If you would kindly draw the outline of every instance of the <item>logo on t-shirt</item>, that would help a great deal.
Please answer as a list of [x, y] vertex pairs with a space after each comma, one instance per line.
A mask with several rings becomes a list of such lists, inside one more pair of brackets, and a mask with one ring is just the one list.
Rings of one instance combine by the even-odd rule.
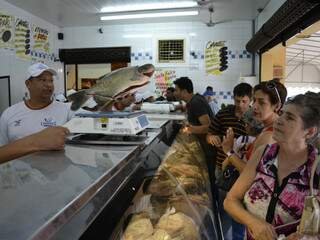
[[21, 119], [19, 120], [15, 120], [14, 123], [15, 128], [16, 127], [21, 126], [22, 119], [21, 121]]
[[43, 122], [41, 122], [41, 125], [44, 127], [49, 127], [56, 126], [56, 121], [55, 121], [51, 118], [45, 118]]

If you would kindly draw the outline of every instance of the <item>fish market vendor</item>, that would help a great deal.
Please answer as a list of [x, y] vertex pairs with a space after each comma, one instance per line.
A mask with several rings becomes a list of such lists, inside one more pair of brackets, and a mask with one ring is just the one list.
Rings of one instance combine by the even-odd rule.
[[186, 105], [187, 111], [187, 117], [189, 124], [182, 130], [186, 133], [201, 134], [207, 134], [211, 119], [213, 116], [211, 109], [206, 100], [202, 95], [198, 94], [194, 94], [193, 89], [193, 84], [191, 80], [187, 77], [181, 77], [174, 81], [175, 87], [175, 95], [179, 100], [183, 100], [188, 104]]
[[214, 116], [212, 111], [208, 103], [204, 97], [198, 93], [194, 94], [193, 89], [193, 84], [191, 80], [187, 77], [181, 77], [174, 81], [175, 87], [175, 96], [178, 100], [182, 100], [187, 103], [186, 108], [188, 123], [181, 131], [187, 134], [195, 134], [198, 138], [205, 155], [208, 169], [208, 172], [210, 177], [211, 187], [215, 186], [214, 185], [214, 165], [212, 162], [213, 157], [215, 153], [213, 147], [206, 143], [205, 137], [208, 131], [211, 121]]
[[26, 100], [13, 105], [5, 110], [1, 116], [0, 121], [0, 145], [4, 145], [13, 141], [38, 132], [48, 127], [61, 126], [71, 119], [74, 113], [70, 109], [70, 104], [59, 102], [51, 99], [54, 92], [54, 78], [57, 74], [55, 70], [42, 63], [35, 63], [28, 68], [25, 84], [29, 92], [30, 98]]

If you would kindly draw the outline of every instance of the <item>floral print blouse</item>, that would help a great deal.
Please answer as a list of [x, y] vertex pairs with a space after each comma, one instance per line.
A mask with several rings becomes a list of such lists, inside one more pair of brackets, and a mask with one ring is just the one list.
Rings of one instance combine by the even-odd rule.
[[[296, 231], [297, 222], [301, 217], [303, 209], [305, 196], [310, 195], [309, 180], [312, 166], [317, 156], [317, 152], [315, 148], [311, 146], [308, 146], [308, 160], [296, 170], [283, 179], [282, 184], [279, 186], [277, 178], [277, 170], [278, 162], [277, 158], [279, 147], [277, 144], [272, 144], [267, 147], [256, 169], [257, 173], [252, 185], [245, 194], [244, 199], [244, 204], [247, 210], [254, 215], [264, 219], [273, 225], [278, 235], [283, 234], [286, 236]], [[249, 232], [247, 230], [247, 239], [253, 239]], [[316, 176], [320, 176], [318, 172]]]

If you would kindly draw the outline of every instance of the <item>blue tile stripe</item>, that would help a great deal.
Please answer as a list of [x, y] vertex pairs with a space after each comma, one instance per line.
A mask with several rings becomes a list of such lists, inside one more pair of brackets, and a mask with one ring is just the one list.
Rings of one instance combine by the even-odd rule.
[[151, 60], [153, 59], [153, 55], [152, 52], [132, 52], [131, 55], [131, 59], [132, 61], [145, 60]]
[[54, 61], [55, 57], [55, 55], [53, 53], [51, 54], [40, 52], [35, 51], [31, 51], [30, 54], [33, 57], [31, 58], [40, 59], [44, 59], [52, 61]]
[[[30, 54], [27, 56], [31, 56], [32, 60], [37, 61], [37, 60], [42, 61], [44, 60], [49, 61], [54, 61], [54, 60], [57, 56], [54, 55], [54, 53], [47, 53], [35, 51], [30, 51]], [[11, 53], [16, 51], [16, 49], [12, 48], [1, 48], [0, 50], [5, 52], [9, 52]]]
[[[252, 55], [247, 51], [245, 50], [229, 50], [228, 53], [228, 57], [231, 59], [242, 59], [251, 58]], [[204, 59], [204, 53], [205, 52], [197, 50], [199, 51], [192, 50], [194, 51], [190, 51], [189, 54], [192, 60], [193, 59]]]
[[[252, 57], [252, 56], [248, 51], [244, 50], [230, 50], [229, 49], [228, 54], [229, 59], [247, 59]], [[146, 52], [140, 51], [138, 52], [132, 52], [131, 55], [131, 59], [132, 61], [145, 60], [152, 60], [153, 58], [153, 53], [151, 52]], [[190, 58], [193, 60], [204, 60], [205, 56], [205, 54], [203, 50], [193, 50], [189, 52]]]
[[215, 96], [220, 99], [233, 99], [233, 97], [232, 92], [228, 91], [213, 91], [213, 96]]

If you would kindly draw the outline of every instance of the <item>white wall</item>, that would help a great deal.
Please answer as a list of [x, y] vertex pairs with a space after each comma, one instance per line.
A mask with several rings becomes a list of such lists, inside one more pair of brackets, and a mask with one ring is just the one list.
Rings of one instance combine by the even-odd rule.
[[[13, 104], [22, 100], [27, 90], [25, 86], [25, 78], [27, 69], [34, 61], [30, 60], [30, 61], [17, 58], [14, 51], [10, 50], [1, 49], [0, 54], [0, 76], [10, 75], [11, 79], [11, 103]], [[0, 0], [0, 9], [1, 13], [10, 14], [28, 21], [41, 27], [49, 30], [49, 38], [50, 48], [53, 53], [58, 56], [59, 43], [57, 39], [57, 33], [61, 30], [57, 27], [33, 15], [2, 0]], [[44, 60], [45, 63], [59, 71], [57, 72], [60, 74], [56, 80], [56, 92], [61, 92], [64, 88], [63, 76], [62, 72], [63, 70], [61, 62], [54, 62], [50, 60]]]
[[[231, 100], [231, 96], [226, 94], [237, 84], [240, 75], [246, 76], [251, 74], [251, 55], [244, 53], [246, 43], [251, 37], [252, 25], [252, 21], [237, 21], [235, 22], [223, 23], [210, 28], [203, 23], [197, 22], [161, 23], [103, 26], [103, 34], [97, 33], [100, 26], [90, 27], [83, 27], [63, 28], [62, 31], [64, 33], [63, 48], [107, 47], [126, 46], [130, 46], [132, 54], [131, 61], [131, 65], [139, 65], [150, 62], [156, 65], [156, 67], [165, 70], [175, 70], [177, 73], [177, 77], [184, 76], [189, 76], [194, 82], [195, 91], [202, 93], [208, 84], [213, 86], [216, 92], [223, 91], [223, 95], [227, 96], [227, 100]], [[206, 42], [211, 40], [216, 41], [225, 40], [229, 51], [231, 51], [229, 58], [229, 67], [221, 76], [207, 76], [205, 72], [203, 55]], [[168, 39], [177, 38], [185, 38], [187, 47], [186, 51], [187, 59], [185, 64], [168, 64], [163, 65], [156, 63], [156, 47], [157, 39]], [[138, 34], [145, 35], [141, 38], [127, 38], [128, 35]], [[194, 51], [196, 57], [191, 56], [190, 51]], [[150, 87], [155, 86], [151, 84]]]

